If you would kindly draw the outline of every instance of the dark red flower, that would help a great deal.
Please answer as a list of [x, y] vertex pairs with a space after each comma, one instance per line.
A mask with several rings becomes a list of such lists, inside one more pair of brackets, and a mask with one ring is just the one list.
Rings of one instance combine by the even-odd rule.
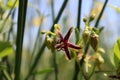
[[57, 32], [59, 36], [59, 41], [58, 39], [55, 45], [55, 47], [57, 50], [61, 50], [65, 51], [66, 55], [69, 60], [71, 59], [70, 53], [68, 48], [79, 49], [81, 49], [81, 47], [77, 45], [75, 45], [71, 43], [68, 42], [70, 41], [68, 41], [73, 30], [72, 26], [67, 33], [63, 39], [63, 37], [60, 31], [57, 31]]

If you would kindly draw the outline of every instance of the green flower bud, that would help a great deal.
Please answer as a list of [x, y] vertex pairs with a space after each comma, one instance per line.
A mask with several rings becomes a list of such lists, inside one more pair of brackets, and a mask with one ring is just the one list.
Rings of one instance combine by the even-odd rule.
[[85, 22], [86, 24], [87, 20], [86, 18], [85, 18], [83, 18], [83, 22]]
[[83, 35], [83, 39], [86, 45], [88, 43], [90, 36], [90, 32], [87, 30], [84, 31], [82, 37]]
[[93, 33], [92, 35], [91, 33], [90, 39], [90, 43], [95, 52], [97, 51], [98, 45], [98, 40], [99, 36], [97, 34]]
[[89, 22], [93, 21], [95, 17], [95, 14], [92, 14], [90, 17]]

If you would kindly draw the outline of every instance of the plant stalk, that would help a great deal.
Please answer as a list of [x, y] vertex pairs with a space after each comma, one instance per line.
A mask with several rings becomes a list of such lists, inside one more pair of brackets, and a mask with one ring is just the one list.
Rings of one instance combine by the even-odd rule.
[[17, 29], [17, 33], [16, 46], [15, 62], [15, 71], [14, 72], [15, 76], [14, 80], [20, 80], [21, 65], [22, 56], [22, 52], [23, 38], [24, 34], [25, 22], [26, 16], [27, 6], [28, 0], [19, 0], [19, 5], [18, 16], [18, 20], [17, 27], [18, 25]]
[[100, 20], [102, 16], [106, 6], [108, 2], [108, 0], [105, 0], [105, 2], [101, 11], [96, 22], [95, 27], [97, 28], [99, 24]]
[[[77, 31], [75, 34], [78, 36], [76, 36], [76, 45], [79, 40], [80, 27], [81, 14], [81, 12], [82, 0], [78, 0], [78, 12], [77, 16], [78, 14], [77, 20], [77, 24], [76, 28], [77, 28], [79, 32], [78, 35], [77, 35]], [[73, 80], [78, 80], [79, 68], [78, 63], [79, 62], [75, 61], [75, 68], [74, 73]]]

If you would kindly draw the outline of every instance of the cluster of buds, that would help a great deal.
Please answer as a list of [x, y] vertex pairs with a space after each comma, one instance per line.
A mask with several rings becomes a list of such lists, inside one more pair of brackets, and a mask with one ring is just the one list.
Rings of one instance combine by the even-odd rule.
[[89, 42], [91, 46], [94, 50], [96, 52], [97, 51], [98, 43], [98, 39], [99, 37], [96, 31], [99, 31], [97, 30], [92, 27], [90, 27], [90, 22], [94, 20], [94, 15], [91, 15], [89, 19], [88, 20], [85, 18], [82, 20], [85, 22], [85, 26], [86, 26], [84, 31], [83, 34], [83, 40], [85, 44], [85, 45]]

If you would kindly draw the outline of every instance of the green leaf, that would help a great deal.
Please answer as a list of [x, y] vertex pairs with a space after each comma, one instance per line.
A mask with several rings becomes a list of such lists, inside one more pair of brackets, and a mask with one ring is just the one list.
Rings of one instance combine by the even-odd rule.
[[13, 49], [12, 45], [8, 42], [6, 42], [0, 41], [0, 58], [2, 58], [12, 53], [13, 53]]
[[118, 66], [120, 62], [120, 37], [115, 44], [114, 47], [114, 62], [116, 67], [118, 67]]
[[36, 71], [32, 74], [36, 75], [39, 75], [52, 72], [53, 71], [55, 70], [52, 68], [46, 68], [48, 69], [38, 70], [40, 71]]

